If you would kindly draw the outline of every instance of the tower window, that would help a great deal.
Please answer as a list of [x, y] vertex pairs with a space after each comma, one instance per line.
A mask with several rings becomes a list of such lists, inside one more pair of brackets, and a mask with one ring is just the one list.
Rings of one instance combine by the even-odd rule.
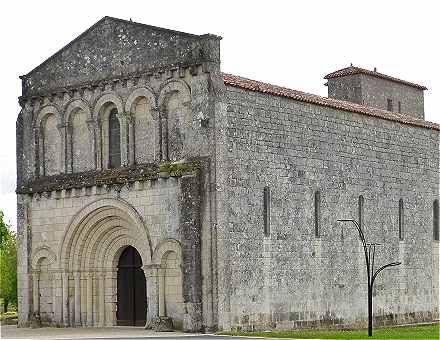
[[401, 103], [399, 100], [398, 105], [398, 113], [401, 113]]
[[403, 240], [404, 238], [404, 204], [403, 199], [400, 199], [399, 202], [399, 240]]
[[387, 110], [389, 111], [393, 111], [393, 103], [392, 99], [387, 99]]

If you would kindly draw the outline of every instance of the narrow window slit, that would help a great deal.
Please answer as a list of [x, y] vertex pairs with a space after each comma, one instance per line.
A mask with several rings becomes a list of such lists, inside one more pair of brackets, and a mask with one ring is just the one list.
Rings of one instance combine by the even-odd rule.
[[433, 238], [435, 241], [439, 241], [440, 239], [440, 230], [439, 226], [440, 222], [439, 213], [439, 200], [436, 199], [433, 204]]
[[264, 235], [267, 237], [271, 236], [270, 235], [270, 199], [271, 201], [270, 187], [265, 185], [264, 190], [264, 205], [263, 209], [264, 223]]
[[318, 238], [320, 237], [320, 227], [321, 203], [321, 198], [320, 191], [316, 191], [314, 197], [314, 207], [315, 213], [314, 211], [315, 230], [315, 237]]
[[399, 240], [403, 240], [404, 238], [404, 204], [403, 199], [400, 199], [399, 202]]

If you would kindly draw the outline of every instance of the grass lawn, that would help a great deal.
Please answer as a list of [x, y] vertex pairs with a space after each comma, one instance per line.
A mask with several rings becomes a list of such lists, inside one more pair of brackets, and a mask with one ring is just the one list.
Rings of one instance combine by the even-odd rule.
[[346, 331], [340, 330], [327, 331], [313, 330], [306, 330], [274, 332], [222, 332], [218, 334], [231, 335], [256, 336], [278, 338], [316, 339], [397, 339], [419, 339], [432, 340], [430, 339], [440, 340], [440, 324], [433, 325], [415, 326], [403, 327], [387, 328], [373, 329], [373, 337], [368, 337], [367, 329]]

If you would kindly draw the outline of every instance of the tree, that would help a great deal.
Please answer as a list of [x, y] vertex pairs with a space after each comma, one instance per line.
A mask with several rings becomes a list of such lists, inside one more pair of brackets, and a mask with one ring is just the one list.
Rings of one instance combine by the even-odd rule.
[[0, 210], [0, 296], [3, 300], [3, 306], [4, 312], [6, 312], [10, 304], [17, 305], [17, 261], [16, 238], [15, 234], [11, 231], [10, 226], [5, 223], [3, 219], [3, 212]]

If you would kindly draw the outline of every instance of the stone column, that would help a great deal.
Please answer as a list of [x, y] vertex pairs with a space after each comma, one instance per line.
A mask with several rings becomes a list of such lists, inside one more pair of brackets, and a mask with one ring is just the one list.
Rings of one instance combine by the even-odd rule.
[[127, 117], [129, 117], [128, 122], [128, 164], [130, 165], [134, 165], [135, 163], [135, 119], [128, 113], [127, 112]]
[[33, 297], [30, 295], [32, 287], [31, 284], [32, 276], [31, 272], [30, 255], [32, 247], [32, 238], [28, 236], [32, 233], [31, 218], [28, 207], [28, 196], [19, 194], [17, 197], [17, 284], [18, 314], [18, 327], [25, 327], [29, 326], [29, 322], [32, 318], [33, 309], [31, 309]]
[[103, 150], [104, 146], [103, 144], [102, 127], [102, 122], [98, 121], [96, 125], [94, 127], [95, 131], [94, 135], [95, 139], [95, 144], [94, 142], [95, 147], [96, 165], [96, 169], [99, 170], [106, 168], [106, 165], [104, 165], [103, 154], [104, 154]]
[[166, 161], [169, 159], [169, 155], [168, 130], [168, 120], [164, 113], [161, 113], [160, 117], [161, 145], [161, 160]]
[[200, 208], [201, 204], [200, 193], [200, 178], [199, 174], [182, 176], [179, 181], [180, 187], [179, 207], [180, 213], [179, 225], [182, 231], [181, 233], [182, 255], [181, 264], [183, 269], [182, 274], [182, 290], [184, 305], [183, 330], [189, 332], [200, 332], [203, 326], [202, 303], [202, 285], [201, 262], [201, 225]]
[[35, 128], [34, 129], [34, 134], [36, 137], [37, 143], [36, 148], [37, 146], [38, 162], [37, 166], [38, 168], [38, 173], [40, 177], [45, 175], [45, 170], [44, 149], [44, 141], [43, 137], [44, 133], [41, 127], [37, 127]]
[[32, 274], [33, 288], [33, 311], [34, 315], [38, 315], [39, 313], [39, 272], [35, 272]]
[[86, 322], [87, 318], [87, 276], [88, 274], [84, 272], [81, 272], [80, 288], [81, 290], [81, 326], [83, 326], [83, 327], [87, 326]]
[[53, 297], [53, 323], [58, 326], [61, 326], [63, 322], [62, 315], [63, 310], [62, 309], [62, 296], [61, 277], [61, 273], [59, 272], [54, 272], [52, 281], [53, 287], [52, 291]]
[[148, 329], [152, 328], [154, 321], [158, 318], [159, 314], [159, 301], [158, 296], [159, 292], [158, 287], [158, 271], [157, 267], [152, 265], [148, 266], [144, 266], [143, 268], [146, 278], [147, 305], [147, 318], [145, 328]]
[[90, 149], [93, 159], [93, 164], [92, 168], [97, 170], [97, 161], [98, 159], [97, 154], [97, 150], [96, 143], [97, 145], [96, 134], [96, 126], [95, 122], [92, 118], [88, 118], [86, 122], [87, 124], [89, 136]]
[[62, 275], [62, 305], [63, 323], [64, 327], [68, 327], [69, 325], [69, 295], [68, 297], [69, 273], [67, 272], [63, 272]]
[[129, 116], [125, 113], [120, 113], [122, 114], [118, 114], [118, 116], [120, 124], [120, 140], [121, 162], [121, 166], [127, 166], [129, 157], [128, 152], [128, 124]]
[[165, 269], [159, 269], [158, 272], [158, 281], [159, 285], [158, 290], [159, 294], [159, 317], [165, 317], [166, 315], [165, 296]]
[[104, 328], [105, 324], [105, 273], [99, 273], [98, 278], [98, 288], [99, 286], [98, 293], [98, 297], [99, 301], [98, 305], [99, 317], [99, 326]]
[[155, 135], [154, 142], [154, 161], [160, 161], [162, 158], [162, 140], [161, 142], [162, 130], [161, 121], [159, 111], [156, 107], [152, 107], [151, 109], [151, 113], [155, 126], [154, 131]]
[[87, 326], [92, 328], [93, 324], [93, 273], [89, 272], [87, 276], [87, 308]]
[[116, 325], [117, 291], [117, 270], [110, 270], [105, 273], [105, 278], [104, 285], [106, 294], [104, 298], [106, 306], [105, 310], [106, 314], [105, 318], [106, 326], [111, 327]]
[[74, 272], [74, 284], [75, 298], [74, 302], [75, 308], [74, 306], [75, 312], [75, 326], [80, 328], [81, 324], [81, 273], [79, 272]]
[[60, 173], [67, 173], [68, 171], [67, 160], [66, 158], [67, 150], [66, 135], [67, 125], [65, 124], [58, 124], [57, 127], [59, 131], [60, 135], [61, 146], [60, 165], [60, 170], [59, 168]]
[[66, 172], [71, 173], [73, 173], [73, 148], [72, 150], [73, 127], [71, 124], [67, 124], [66, 131], [66, 157], [67, 161]]

